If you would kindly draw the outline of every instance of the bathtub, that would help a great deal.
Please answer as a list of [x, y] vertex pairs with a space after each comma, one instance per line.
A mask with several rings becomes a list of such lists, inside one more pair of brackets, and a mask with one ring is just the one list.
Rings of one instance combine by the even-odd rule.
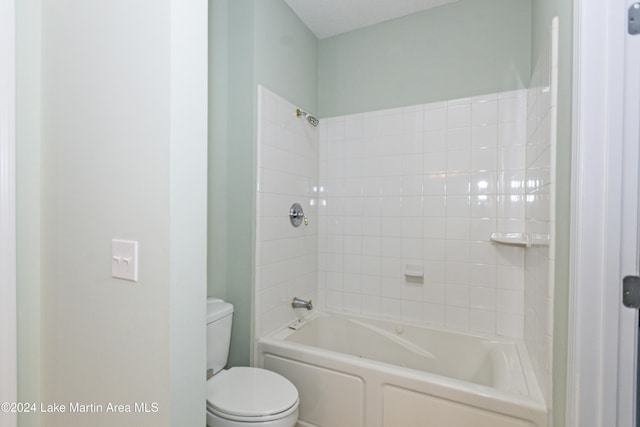
[[320, 311], [258, 340], [257, 364], [261, 367], [280, 373], [295, 384], [300, 394], [299, 427], [547, 427], [547, 411], [523, 343], [505, 339], [471, 335]]

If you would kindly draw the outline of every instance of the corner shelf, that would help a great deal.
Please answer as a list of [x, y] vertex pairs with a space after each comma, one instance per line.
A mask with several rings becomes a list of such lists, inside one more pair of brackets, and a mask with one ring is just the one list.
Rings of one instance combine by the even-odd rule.
[[531, 242], [528, 234], [524, 232], [511, 232], [505, 233], [497, 232], [493, 232], [490, 236], [490, 240], [497, 243], [515, 246], [529, 247], [531, 246]]

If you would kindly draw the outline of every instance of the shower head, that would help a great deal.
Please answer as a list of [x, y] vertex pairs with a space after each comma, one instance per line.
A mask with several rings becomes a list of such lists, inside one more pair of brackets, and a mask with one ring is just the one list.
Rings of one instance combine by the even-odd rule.
[[319, 123], [319, 120], [307, 112], [297, 109], [296, 111], [296, 115], [297, 117], [301, 117], [301, 116], [305, 117], [310, 124], [315, 127], [317, 127]]

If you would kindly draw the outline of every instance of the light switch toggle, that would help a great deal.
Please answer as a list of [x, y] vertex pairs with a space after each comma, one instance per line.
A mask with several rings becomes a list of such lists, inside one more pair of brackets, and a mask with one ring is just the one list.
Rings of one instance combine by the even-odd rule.
[[138, 281], [138, 241], [132, 241], [113, 239], [112, 242], [112, 277], [132, 281]]

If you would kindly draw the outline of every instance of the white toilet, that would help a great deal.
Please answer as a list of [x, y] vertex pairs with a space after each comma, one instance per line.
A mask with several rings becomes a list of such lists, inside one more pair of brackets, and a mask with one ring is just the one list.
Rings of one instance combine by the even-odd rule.
[[223, 369], [227, 362], [231, 333], [233, 306], [220, 299], [211, 298], [207, 299], [207, 369], [213, 371], [213, 376], [207, 382], [207, 427], [294, 427], [298, 419], [298, 391], [290, 381], [276, 373], [262, 369], [249, 367], [235, 367], [228, 370]]

